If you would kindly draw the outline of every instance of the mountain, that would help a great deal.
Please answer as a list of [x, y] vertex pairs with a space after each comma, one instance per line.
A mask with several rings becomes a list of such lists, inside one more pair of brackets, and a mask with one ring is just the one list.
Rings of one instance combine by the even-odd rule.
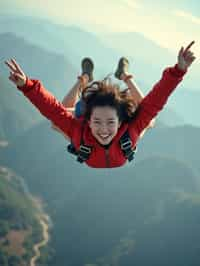
[[[195, 196], [199, 193], [195, 191], [195, 179], [191, 171], [184, 164], [156, 157], [151, 160], [144, 161], [134, 167], [127, 168], [110, 171], [88, 171], [83, 168], [80, 177], [75, 167], [67, 168], [70, 175], [65, 172], [65, 181], [62, 181], [61, 176], [57, 174], [57, 179], [60, 184], [60, 195], [54, 196], [51, 207], [54, 211], [52, 215], [55, 222], [55, 229], [52, 236], [55, 241], [56, 256], [51, 265], [59, 265], [66, 256], [70, 265], [113, 265], [127, 265], [121, 262], [129, 255], [134, 260], [134, 251], [140, 251], [139, 260], [143, 257], [142, 249], [139, 241], [143, 237], [144, 242], [148, 242], [148, 237], [151, 232], [151, 228], [158, 226], [159, 230], [165, 223], [165, 217], [169, 208], [172, 214], [174, 205], [179, 209], [176, 203], [179, 197], [179, 190]], [[192, 213], [199, 222], [198, 205], [193, 209]], [[190, 247], [190, 250], [194, 250], [198, 245], [198, 236]], [[159, 259], [167, 259], [166, 248], [159, 255]], [[61, 162], [56, 170], [63, 173], [66, 168]], [[155, 260], [158, 254], [153, 254], [149, 264]], [[178, 240], [173, 245], [178, 249]], [[159, 243], [154, 242], [155, 248], [158, 248]], [[161, 229], [158, 234], [158, 239], [162, 234]], [[168, 175], [168, 168], [172, 171]], [[146, 224], [151, 224], [148, 229]], [[78, 253], [80, 256], [73, 256]], [[146, 236], [142, 231], [145, 230]], [[157, 162], [159, 167], [154, 163]], [[193, 257], [190, 258], [192, 263]], [[196, 221], [195, 225], [198, 226]], [[142, 266], [147, 264], [143, 263]]]
[[[19, 265], [24, 266], [29, 265], [30, 259], [34, 256], [33, 247], [35, 243], [41, 241], [42, 232], [40, 224], [38, 218], [40, 215], [41, 211], [38, 204], [34, 198], [30, 194], [22, 178], [18, 176], [11, 170], [1, 165], [0, 168], [0, 265], [4, 266], [7, 265], [11, 265], [15, 266]], [[46, 256], [45, 260], [47, 260], [49, 256]]]
[[[40, 79], [47, 89], [53, 93], [57, 98], [61, 100], [72, 85], [74, 81], [73, 81], [77, 76], [73, 66], [64, 56], [54, 53], [45, 51], [45, 50], [37, 46], [31, 44], [25, 40], [11, 33], [0, 34], [0, 43], [1, 57], [5, 60], [13, 56], [14, 56], [29, 77], [32, 78]], [[8, 74], [6, 67], [2, 67], [0, 79], [0, 138], [9, 141], [13, 141], [15, 137], [21, 134], [26, 130], [40, 121], [42, 118], [32, 105], [26, 101], [22, 95], [7, 78]], [[65, 71], [69, 71], [69, 74], [65, 75]]]
[[[50, 21], [28, 17], [7, 16], [0, 16], [0, 31], [10, 36], [7, 32], [11, 32], [18, 36], [18, 40], [21, 40], [21, 44], [16, 46], [23, 46], [24, 42], [41, 49], [39, 56], [29, 47], [22, 50], [26, 52], [26, 57], [23, 56], [24, 52], [18, 51], [18, 48], [11, 47], [11, 43], [17, 43], [16, 39], [8, 39], [6, 43], [1, 40], [1, 48], [3, 60], [8, 58], [12, 55], [17, 57], [26, 71], [32, 75], [42, 80], [47, 87], [52, 90], [59, 87], [69, 88], [74, 81], [80, 68], [80, 61], [85, 56], [89, 56], [93, 58], [95, 63], [95, 79], [102, 79], [109, 73], [114, 73], [118, 61], [121, 56], [128, 56], [130, 63], [130, 70], [134, 75], [135, 79], [144, 93], [146, 94], [159, 79], [164, 68], [173, 65], [176, 61], [176, 55], [174, 55], [166, 49], [162, 48], [140, 34], [135, 32], [125, 33], [105, 34], [101, 35], [92, 33], [72, 25], [65, 26], [53, 23]], [[200, 126], [198, 103], [198, 99], [200, 94], [197, 90], [198, 78], [198, 70], [198, 65], [195, 61], [194, 65], [184, 79], [177, 90], [169, 101], [169, 106], [181, 119], [174, 125], [179, 125], [183, 119], [184, 123], [193, 125]], [[51, 59], [45, 57], [46, 52], [51, 55], [56, 53], [57, 57], [62, 57], [59, 59]], [[31, 58], [31, 62], [36, 58], [34, 64], [36, 67], [30, 69], [30, 53], [35, 55]], [[69, 65], [63, 65], [62, 60], [67, 60]], [[62, 94], [59, 89], [58, 95], [64, 95], [64, 89]], [[118, 80], [113, 79], [114, 82], [121, 84]], [[167, 124], [171, 125], [171, 120]], [[5, 56], [3, 53], [6, 48]], [[56, 70], [54, 67], [56, 61]], [[65, 68], [67, 73], [65, 76]], [[38, 67], [38, 62], [41, 62]]]
[[178, 113], [169, 107], [167, 105], [160, 113], [156, 119], [156, 127], [160, 126], [160, 123], [163, 124], [168, 127], [175, 127], [181, 125], [186, 124], [185, 119], [182, 118], [185, 117], [178, 114], [180, 113]]
[[34, 125], [41, 119], [38, 114], [38, 113], [28, 102], [24, 100], [19, 91], [14, 88], [8, 80], [4, 77], [0, 75], [0, 95], [1, 93], [0, 102], [0, 139], [3, 140], [12, 141], [23, 132], [29, 128]]
[[[41, 122], [32, 112], [30, 102], [25, 106], [24, 99], [8, 82], [3, 75], [8, 73], [4, 71], [1, 77], [0, 120], [1, 136], [12, 140], [9, 145], [0, 150], [0, 156], [1, 164], [13, 169], [26, 181], [31, 192], [43, 198], [54, 224], [51, 237], [53, 246], [56, 252], [54, 257], [47, 265], [60, 266], [65, 262], [72, 266], [93, 265], [99, 266], [106, 265], [164, 265], [181, 266], [185, 265], [196, 266], [200, 263], [198, 254], [200, 225], [199, 209], [200, 165], [198, 152], [199, 148], [199, 128], [187, 125], [171, 128], [163, 127], [156, 127], [148, 132], [138, 145], [138, 151], [134, 163], [118, 169], [95, 170], [77, 163], [71, 154], [67, 153], [65, 140], [51, 129], [49, 121]], [[32, 34], [35, 43], [24, 35], [23, 38], [15, 34], [7, 33], [1, 35], [0, 43], [3, 59], [16, 54], [19, 61], [32, 77], [36, 72], [51, 91], [60, 97], [64, 95], [66, 86], [64, 82], [68, 82], [60, 73], [68, 66], [74, 73], [70, 77], [70, 83], [76, 75], [74, 66], [80, 66], [80, 55], [86, 51], [94, 55], [95, 62], [103, 58], [99, 67], [102, 74], [107, 69], [112, 69], [115, 56], [120, 54], [102, 43], [98, 37], [74, 27], [63, 28], [62, 35], [58, 24], [57, 29], [50, 25], [44, 24], [39, 21], [37, 25], [33, 22], [35, 29]], [[172, 106], [172, 110], [166, 109], [161, 120], [172, 127], [176, 122], [185, 123], [192, 120], [190, 116], [195, 106], [196, 110], [192, 116], [194, 123], [198, 116], [198, 93], [193, 97], [189, 98], [187, 93], [179, 95], [184, 90], [178, 90], [169, 102]], [[0, 182], [0, 195], [9, 196], [17, 203], [22, 193], [15, 193]], [[144, 81], [149, 73], [144, 67], [142, 72], [138, 72], [137, 76], [146, 75]], [[59, 46], [54, 50], [46, 48], [56, 46], [55, 40], [63, 48], [63, 55]], [[45, 33], [49, 32], [49, 41], [44, 47]], [[30, 36], [30, 24], [24, 23], [25, 27]], [[182, 111], [180, 116], [178, 96], [182, 105]], [[17, 212], [21, 205], [12, 205]], [[20, 222], [20, 215], [12, 219]], [[138, 61], [135, 66], [142, 66], [142, 61]], [[57, 83], [63, 88], [58, 91], [53, 88], [58, 88]], [[10, 210], [6, 204], [1, 210]], [[25, 217], [31, 219], [31, 214], [27, 213]], [[20, 202], [27, 203], [27, 199], [23, 198]], [[9, 202], [10, 197], [6, 197], [5, 203]], [[62, 43], [63, 34], [69, 33], [64, 38]], [[109, 63], [105, 65], [105, 61], [109, 58]], [[65, 44], [67, 48], [64, 56], [64, 49]], [[14, 30], [17, 22], [12, 24]], [[186, 121], [184, 111], [188, 114]], [[15, 47], [11, 47], [11, 43], [15, 43]], [[28, 121], [31, 116], [34, 121]], [[6, 260], [8, 256], [0, 257]], [[59, 80], [54, 81], [57, 75]], [[29, 205], [28, 210], [33, 210]], [[39, 26], [41, 31], [36, 30]], [[145, 85], [145, 89], [150, 87]]]
[[[54, 228], [52, 232], [52, 242], [56, 253], [49, 265], [60, 266], [64, 259], [70, 265], [75, 266], [91, 264], [99, 266], [116, 261], [120, 266], [133, 264], [142, 266], [146, 263], [143, 258], [143, 251], [147, 252], [150, 264], [156, 261], [157, 265], [164, 265], [169, 256], [167, 251], [173, 243], [173, 249], [169, 249], [171, 255], [175, 251], [178, 255], [171, 258], [170, 265], [180, 265], [185, 258], [190, 266], [196, 266], [193, 262], [194, 258], [199, 263], [198, 257], [194, 253], [198, 246], [199, 240], [198, 234], [200, 218], [198, 214], [200, 181], [199, 176], [200, 170], [199, 166], [198, 145], [199, 128], [189, 126], [170, 128], [156, 128], [149, 131], [139, 145], [135, 161], [127, 166], [117, 169], [92, 169], [76, 162], [72, 155], [66, 152], [66, 142], [62, 137], [50, 130], [49, 123], [45, 122], [35, 127], [4, 149], [2, 161], [24, 177], [32, 193], [43, 197], [47, 204], [47, 209], [54, 223]], [[180, 238], [184, 238], [184, 231], [193, 232], [189, 220], [194, 225], [196, 236], [189, 238], [188, 234], [186, 246], [191, 258], [187, 258], [183, 251], [184, 247], [179, 239], [173, 237], [176, 231]], [[153, 246], [148, 254], [148, 246], [152, 240]], [[159, 249], [159, 255], [155, 252]], [[184, 223], [185, 219], [189, 223]], [[178, 252], [182, 252], [180, 256]]]
[[192, 125], [198, 127], [200, 127], [200, 119], [199, 117], [200, 113], [199, 104], [200, 92], [195, 90], [191, 90], [187, 88], [178, 88], [175, 92], [170, 99], [169, 103], [169, 107], [172, 109], [181, 116], [185, 120], [186, 124]]
[[[0, 156], [2, 157], [3, 163], [17, 170], [21, 175], [26, 177], [29, 183], [28, 176], [36, 176], [31, 180], [30, 187], [35, 187], [32, 182], [44, 182], [45, 186], [45, 180], [37, 180], [38, 177], [40, 179], [38, 172], [44, 171], [46, 165], [47, 169], [56, 164], [64, 163], [66, 168], [73, 165], [74, 165], [81, 174], [82, 165], [76, 163], [72, 155], [69, 154], [66, 150], [67, 141], [60, 134], [52, 130], [48, 121], [45, 121], [31, 129], [16, 139], [13, 143], [6, 147], [1, 151]], [[199, 165], [200, 165], [198, 153], [198, 146], [199, 144], [198, 139], [200, 128], [188, 126], [170, 127], [160, 127], [155, 126], [155, 128], [148, 130], [144, 137], [140, 141], [138, 144], [138, 151], [136, 157], [136, 162], [154, 156], [166, 156], [175, 160], [180, 160], [186, 163], [195, 173], [198, 177], [200, 170]], [[67, 169], [63, 169], [63, 173], [68, 172]], [[33, 162], [38, 167], [32, 167]], [[126, 167], [130, 168], [129, 163]], [[35, 191], [37, 194], [37, 187]]]
[[49, 21], [42, 19], [41, 20], [29, 17], [21, 17], [15, 16], [9, 17], [2, 16], [0, 19], [0, 32], [11, 32], [25, 39], [38, 46], [38, 45], [46, 50], [55, 52], [66, 56], [73, 64], [79, 72], [80, 67], [80, 63], [83, 57], [89, 56], [93, 58], [96, 63], [95, 67], [97, 70], [97, 79], [103, 78], [112, 71], [113, 65], [118, 60], [118, 56], [117, 52], [112, 49], [108, 47], [94, 34], [78, 27], [73, 25], [69, 26], [65, 26], [53, 23]]
[[[142, 33], [132, 32], [126, 32], [122, 33], [119, 32], [115, 33], [107, 33], [100, 35], [105, 44], [112, 48], [116, 50], [123, 55], [128, 57], [132, 66], [132, 70], [135, 75], [140, 79], [142, 78], [150, 84], [154, 83], [158, 78], [159, 73], [168, 66], [172, 66], [176, 63], [178, 51], [174, 53], [167, 49], [160, 46], [153, 41], [145, 37]], [[184, 82], [184, 86], [189, 88], [198, 90], [197, 86], [199, 77], [199, 63], [197, 60], [193, 65], [191, 70], [187, 78]]]
[[[64, 91], [69, 88], [71, 82], [77, 75], [75, 74], [76, 72], [70, 61], [61, 54], [55, 52], [51, 52], [47, 51], [39, 46], [33, 44], [22, 38], [18, 36], [14, 33], [2, 33], [0, 36], [0, 42], [1, 56], [2, 62], [11, 58], [14, 57], [21, 66], [27, 76], [31, 78], [40, 79], [49, 90], [54, 90], [56, 93], [56, 95], [61, 95], [60, 90]], [[4, 73], [8, 75], [8, 70], [6, 66], [2, 69]], [[71, 75], [65, 75], [68, 70]], [[15, 44], [13, 47], [13, 42]]]
[[183, 126], [180, 126], [172, 128], [157, 128], [150, 130], [146, 133], [145, 137], [141, 140], [138, 146], [138, 152], [137, 156], [138, 160], [150, 157], [156, 155], [161, 155], [165, 154], [167, 156], [171, 158], [179, 158], [179, 160], [189, 163], [190, 167], [195, 171], [197, 171], [197, 176], [199, 176], [200, 167], [198, 166], [200, 165], [198, 153], [199, 147], [199, 143], [198, 139], [200, 132], [200, 128], [187, 125]]
[[[100, 266], [115, 261], [121, 266], [127, 265], [123, 262], [135, 260], [135, 253], [137, 260], [143, 261], [144, 244], [151, 240], [155, 248], [160, 250], [159, 257], [157, 253], [152, 253], [149, 262], [165, 260], [169, 257], [165, 253], [173, 240], [174, 252], [178, 252], [179, 238], [174, 239], [175, 228], [186, 228], [191, 231], [190, 225], [183, 222], [184, 212], [191, 217], [197, 233], [199, 229], [199, 218], [198, 213], [199, 203], [195, 205], [195, 198], [199, 193], [196, 177], [191, 168], [184, 162], [170, 158], [158, 156], [143, 160], [122, 168], [116, 169], [95, 170], [79, 164], [75, 160], [71, 160], [64, 150], [58, 150], [51, 142], [51, 155], [45, 150], [45, 154], [35, 153], [35, 157], [29, 152], [29, 159], [35, 167], [27, 165], [28, 161], [23, 161], [26, 171], [25, 177], [32, 191], [42, 196], [48, 204], [48, 211], [54, 223], [54, 228], [52, 232], [52, 242], [56, 252], [55, 256], [49, 265], [60, 266], [64, 259], [70, 266], [91, 264]], [[198, 247], [198, 236], [192, 244], [189, 240], [186, 246], [191, 253]], [[161, 251], [159, 247], [160, 243], [159, 239], [169, 243]], [[195, 255], [191, 255], [189, 265], [193, 266], [192, 261]], [[44, 150], [44, 146], [40, 146], [40, 151]], [[169, 234], [163, 234], [165, 229]], [[172, 259], [172, 265], [176, 265]]]

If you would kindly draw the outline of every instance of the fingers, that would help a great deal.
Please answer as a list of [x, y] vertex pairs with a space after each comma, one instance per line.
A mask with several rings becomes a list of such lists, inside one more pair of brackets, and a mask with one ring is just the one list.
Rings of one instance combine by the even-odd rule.
[[18, 71], [18, 72], [22, 74], [24, 72], [22, 70], [15, 60], [15, 59], [12, 58], [11, 60], [15, 67]]
[[197, 58], [195, 57], [193, 52], [189, 50], [184, 51], [184, 54], [183, 55], [185, 60], [189, 62], [192, 62]]
[[185, 57], [185, 60], [189, 62], [193, 62], [196, 58], [193, 53], [188, 51], [188, 52]]
[[195, 42], [196, 41], [192, 41], [186, 48], [185, 51], [188, 51]]
[[5, 61], [5, 64], [9, 67], [11, 71], [15, 72], [16, 70], [15, 66], [10, 62], [9, 61]]
[[5, 61], [5, 64], [9, 67], [10, 71], [9, 80], [10, 80], [17, 86], [23, 86], [26, 82], [26, 76], [24, 72], [22, 71], [20, 67], [13, 58], [12, 59]]
[[183, 54], [184, 50], [184, 48], [182, 46], [180, 50], [179, 49], [178, 57], [179, 57]]
[[16, 81], [22, 79], [22, 76], [19, 74], [14, 72], [10, 72], [10, 74], [9, 79], [13, 81]]
[[16, 82], [16, 78], [13, 76], [9, 76], [9, 80], [13, 81], [15, 83]]
[[192, 41], [185, 49], [183, 52], [183, 56], [184, 55], [188, 52], [191, 47], [195, 42], [196, 41]]
[[187, 51], [187, 56], [191, 57], [194, 56], [194, 53], [190, 51]]
[[6, 63], [5, 64], [9, 67], [11, 71], [21, 73], [19, 74], [23, 74], [23, 72], [19, 65], [17, 63], [12, 57], [9, 62], [8, 60], [4, 62]]

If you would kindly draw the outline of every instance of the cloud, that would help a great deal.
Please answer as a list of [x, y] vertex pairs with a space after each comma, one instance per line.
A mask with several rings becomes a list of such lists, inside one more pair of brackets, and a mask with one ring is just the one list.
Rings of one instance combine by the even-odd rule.
[[181, 17], [195, 24], [198, 24], [199, 26], [200, 22], [200, 17], [197, 17], [193, 15], [190, 13], [180, 10], [176, 10], [175, 12], [174, 10], [174, 14], [179, 17]]

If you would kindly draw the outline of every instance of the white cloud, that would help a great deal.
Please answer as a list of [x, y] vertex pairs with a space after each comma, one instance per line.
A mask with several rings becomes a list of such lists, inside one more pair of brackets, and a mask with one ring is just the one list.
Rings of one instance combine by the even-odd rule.
[[179, 10], [175, 10], [177, 11], [174, 11], [174, 13], [176, 16], [181, 17], [188, 20], [189, 21], [196, 24], [200, 24], [200, 17], [197, 17], [193, 15], [190, 13], [183, 11]]

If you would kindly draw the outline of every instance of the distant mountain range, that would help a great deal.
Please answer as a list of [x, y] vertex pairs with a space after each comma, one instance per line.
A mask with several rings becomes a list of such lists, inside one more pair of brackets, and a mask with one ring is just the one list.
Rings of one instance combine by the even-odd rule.
[[[199, 129], [190, 127], [185, 128], [172, 128], [154, 129], [147, 134], [141, 142], [138, 153], [134, 162], [124, 167], [117, 169], [94, 170], [76, 162], [72, 155], [67, 153], [65, 147], [66, 143], [62, 138], [50, 131], [46, 123], [36, 127], [26, 134], [15, 141], [15, 145], [11, 145], [4, 150], [4, 164], [8, 165], [24, 176], [27, 183], [33, 193], [42, 196], [48, 204], [48, 211], [54, 222], [54, 228], [52, 232], [52, 244], [56, 251], [55, 257], [49, 265], [59, 266], [66, 257], [66, 246], [67, 248], [67, 260], [72, 266], [90, 263], [100, 266], [102, 262], [109, 263], [113, 260], [118, 261], [118, 265], [123, 266], [126, 260], [131, 266], [131, 262], [141, 261], [141, 266], [146, 266], [142, 253], [148, 249], [145, 244], [150, 237], [155, 248], [160, 250], [160, 254], [154, 253], [154, 248], [150, 247], [151, 253], [147, 253], [151, 262], [157, 260], [161, 266], [163, 261], [167, 260], [166, 250], [170, 250], [171, 243], [173, 243], [174, 252], [178, 252], [179, 246], [183, 248], [179, 238], [174, 239], [173, 235], [177, 232], [181, 236], [184, 229], [193, 232], [189, 222], [184, 224], [185, 219], [192, 222], [197, 236], [187, 241], [187, 248], [190, 253], [189, 265], [196, 266], [193, 262], [194, 257], [199, 263], [198, 258], [192, 253], [198, 245], [199, 217], [198, 209], [200, 205], [199, 191], [200, 187], [198, 147], [196, 142], [199, 134]], [[180, 259], [186, 257], [184, 253], [180, 256], [174, 256], [171, 265], [181, 265]], [[160, 249], [160, 238], [166, 243], [164, 247]], [[190, 138], [190, 142], [183, 141]], [[151, 135], [156, 135], [153, 139]]]
[[0, 140], [6, 140], [10, 142], [14, 140], [18, 136], [41, 120], [41, 118], [38, 113], [28, 102], [24, 100], [21, 94], [11, 83], [5, 76], [0, 75], [0, 96], [1, 94], [0, 101]]
[[[177, 49], [177, 53], [173, 53], [169, 50], [160, 46], [140, 33], [134, 32], [129, 32], [121, 33], [115, 32], [117, 33], [103, 34], [101, 36], [102, 40], [110, 47], [117, 50], [121, 54], [130, 58], [131, 68], [133, 72], [140, 81], [141, 77], [145, 82], [147, 82], [151, 84], [157, 81], [162, 70], [168, 66], [172, 66], [176, 63], [178, 51]], [[197, 86], [199, 77], [198, 68], [199, 70], [199, 63], [197, 59], [189, 74], [186, 81], [184, 81], [184, 87], [187, 87], [191, 89], [196, 89], [198, 90]]]
[[[80, 69], [80, 61], [85, 55], [94, 58], [95, 64], [95, 78], [101, 79], [110, 72], [114, 72], [120, 55], [128, 55], [131, 64], [130, 68], [142, 90], [147, 93], [155, 82], [159, 79], [164, 68], [169, 65], [173, 65], [176, 61], [176, 57], [167, 50], [162, 48], [138, 33], [122, 33], [100, 36], [86, 31], [75, 26], [64, 26], [52, 23], [48, 21], [24, 17], [6, 17], [2, 16], [0, 19], [0, 32], [6, 33], [0, 36], [1, 40], [0, 44], [2, 60], [15, 56], [22, 65], [27, 74], [33, 77], [41, 79], [48, 88], [61, 97], [64, 96], [65, 88], [71, 87]], [[198, 78], [193, 67], [177, 90], [169, 101], [169, 107], [176, 113], [176, 117], [180, 117], [180, 121], [177, 121], [177, 125], [184, 121], [184, 123], [193, 125], [200, 126], [198, 102], [200, 95], [199, 91], [195, 89], [198, 82]], [[192, 86], [187, 83], [192, 80]], [[156, 60], [152, 55], [156, 54]], [[15, 42], [15, 46], [10, 45]], [[132, 55], [131, 49], [134, 51]]]
[[191, 168], [194, 172], [199, 178], [200, 170], [200, 163], [198, 153], [199, 148], [200, 150], [200, 143], [198, 140], [200, 132], [200, 128], [196, 127], [188, 126], [178, 126], [180, 127], [168, 128], [162, 128], [149, 130], [139, 144], [140, 147], [138, 153], [138, 159], [140, 160], [144, 158], [148, 158], [154, 155], [160, 156], [164, 154], [170, 158], [176, 158], [180, 160], [189, 164]]
[[[64, 174], [68, 172], [67, 167], [74, 167], [79, 171], [81, 171], [82, 165], [76, 163], [72, 155], [69, 154], [66, 150], [67, 141], [61, 135], [50, 128], [50, 123], [46, 121], [30, 129], [8, 146], [4, 148], [0, 156], [4, 158], [3, 162], [10, 167], [13, 168], [23, 176], [35, 176], [31, 182], [37, 182], [38, 171], [45, 171], [41, 169], [48, 169], [56, 163], [65, 165]], [[168, 127], [150, 129], [140, 141], [138, 145], [138, 151], [136, 157], [136, 163], [146, 158], [150, 158], [153, 156], [159, 156], [183, 162], [191, 168], [195, 176], [198, 176], [200, 172], [200, 163], [198, 154], [199, 146], [198, 136], [200, 132], [199, 128], [188, 126], [181, 126], [172, 128]], [[33, 161], [37, 168], [31, 166]], [[126, 166], [131, 168], [131, 163]], [[33, 189], [33, 184], [30, 184]]]
[[[74, 80], [77, 76], [73, 67], [66, 58], [52, 52], [47, 52], [42, 48], [31, 44], [20, 37], [18, 37], [11, 33], [5, 33], [0, 35], [0, 43], [1, 55], [4, 61], [5, 60], [16, 54], [15, 58], [21, 63], [24, 70], [27, 75], [33, 78], [41, 79], [43, 84], [59, 99], [61, 100], [74, 82]], [[0, 122], [1, 126], [0, 135], [1, 139], [11, 141], [17, 136], [21, 134], [36, 123], [41, 121], [42, 117], [37, 112], [23, 97], [19, 91], [15, 88], [7, 78], [8, 74], [8, 70], [3, 65], [2, 70], [0, 77], [1, 96], [0, 101]], [[174, 111], [169, 109], [165, 109], [158, 120], [169, 126], [179, 125], [184, 123], [184, 120]], [[15, 47], [9, 50], [9, 47], [11, 43], [15, 43]], [[64, 76], [64, 69], [68, 70], [70, 74]], [[49, 66], [44, 69], [44, 68], [44, 63]], [[29, 51], [31, 54], [31, 61], [30, 58]], [[51, 62], [55, 62], [52, 65]], [[158, 121], [157, 125], [159, 125]]]
[[[69, 88], [69, 85], [71, 85], [71, 81], [77, 77], [76, 71], [73, 66], [69, 61], [63, 54], [59, 54], [55, 52], [50, 52], [39, 46], [31, 43], [25, 39], [19, 36], [14, 33], [2, 33], [0, 36], [0, 43], [2, 66], [0, 71], [8, 75], [8, 69], [3, 66], [4, 61], [14, 57], [21, 66], [27, 76], [31, 78], [38, 79], [42, 80], [45, 86], [46, 86], [51, 90], [53, 89], [56, 95], [60, 95]], [[66, 73], [69, 72], [70, 74]]]
[[22, 95], [8, 79], [9, 72], [5, 65], [3, 66], [4, 61], [13, 57], [19, 62], [27, 76], [34, 79], [40, 79], [45, 86], [61, 101], [66, 93], [76, 80], [77, 74], [73, 66], [63, 55], [59, 55], [54, 52], [49, 52], [38, 46], [30, 44], [30, 43], [12, 33], [0, 34], [0, 46], [2, 62], [0, 77], [0, 136], [1, 140], [5, 140], [12, 141], [17, 136], [21, 134], [26, 130], [42, 119], [42, 118], [32, 105], [24, 99]]
[[[18, 36], [20, 36], [34, 44], [38, 45], [49, 51], [53, 51], [60, 54], [64, 54], [70, 61], [74, 63], [75, 67], [79, 69], [81, 59], [85, 56], [91, 56], [96, 63], [97, 74], [97, 78], [103, 78], [101, 76], [113, 71], [117, 62], [121, 56], [128, 56], [131, 63], [131, 69], [138, 80], [143, 79], [147, 84], [151, 84], [157, 81], [161, 72], [167, 65], [175, 65], [177, 54], [173, 54], [168, 50], [159, 46], [155, 43], [145, 37], [141, 34], [135, 32], [104, 34], [99, 34], [87, 31], [75, 25], [67, 26], [53, 23], [49, 20], [18, 16], [0, 16], [0, 32], [10, 32], [14, 33]], [[191, 89], [198, 89], [197, 85], [199, 80], [198, 63], [197, 61], [184, 84]]]

